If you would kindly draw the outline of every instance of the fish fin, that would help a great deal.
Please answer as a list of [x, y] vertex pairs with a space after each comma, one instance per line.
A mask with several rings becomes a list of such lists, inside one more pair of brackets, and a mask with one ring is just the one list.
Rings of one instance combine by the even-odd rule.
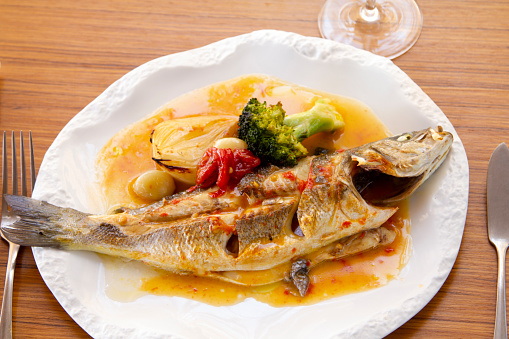
[[291, 280], [295, 286], [298, 290], [301, 297], [303, 297], [307, 294], [310, 283], [309, 273], [308, 260], [300, 258], [296, 260], [292, 265], [290, 274]]
[[9, 207], [8, 214], [12, 222], [3, 224], [1, 228], [2, 234], [11, 242], [24, 246], [49, 247], [64, 247], [58, 237], [63, 235], [60, 219], [61, 221], [65, 215], [74, 214], [80, 214], [86, 217], [86, 214], [73, 210], [55, 206], [43, 201], [40, 201], [26, 197], [6, 194], [4, 197]]
[[40, 222], [34, 222], [30, 220], [20, 219], [14, 223], [6, 226], [2, 226], [2, 234], [10, 241], [19, 245], [24, 246], [47, 247], [51, 247], [62, 248], [61, 243], [47, 234], [46, 232], [36, 230], [42, 228]]

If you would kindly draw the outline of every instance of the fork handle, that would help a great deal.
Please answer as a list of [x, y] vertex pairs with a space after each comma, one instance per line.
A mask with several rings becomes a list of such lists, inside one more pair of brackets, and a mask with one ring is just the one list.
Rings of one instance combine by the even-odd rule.
[[18, 252], [20, 246], [16, 244], [9, 242], [9, 251], [5, 281], [4, 291], [1, 311], [0, 322], [0, 338], [12, 338], [12, 304], [13, 284], [15, 265], [16, 260]]
[[508, 339], [507, 330], [506, 305], [505, 272], [505, 268], [506, 254], [508, 246], [507, 244], [497, 244], [496, 249], [497, 249], [498, 265], [497, 295], [496, 316], [494, 334], [494, 339]]

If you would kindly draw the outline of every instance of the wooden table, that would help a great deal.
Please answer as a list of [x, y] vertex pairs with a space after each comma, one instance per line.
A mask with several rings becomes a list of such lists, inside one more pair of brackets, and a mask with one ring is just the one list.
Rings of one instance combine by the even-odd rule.
[[[177, 1], [137, 0], [83, 1], [56, 0], [1, 0], [0, 8], [0, 130], [32, 130], [35, 137], [36, 165], [38, 169], [46, 151], [59, 132], [70, 119], [114, 81], [135, 67], [157, 57], [199, 47], [225, 38], [260, 29], [272, 28], [318, 37], [317, 16], [324, 1], [295, 0], [237, 1], [211, 0]], [[491, 153], [500, 142], [509, 142], [509, 0], [483, 1], [420, 0], [419, 4], [424, 16], [424, 28], [416, 45], [408, 52], [393, 61], [404, 71], [433, 99], [453, 123], [466, 148], [470, 166], [470, 193], [467, 219], [461, 249], [454, 267], [443, 287], [427, 306], [412, 319], [388, 337], [393, 338], [484, 338], [492, 336], [495, 315], [496, 285], [496, 252], [488, 242], [486, 226], [486, 171]], [[15, 274], [13, 331], [16, 338], [84, 338], [89, 337], [63, 310], [42, 281], [29, 248], [21, 248]], [[4, 281], [8, 245], [3, 240], [0, 244], [0, 282]]]

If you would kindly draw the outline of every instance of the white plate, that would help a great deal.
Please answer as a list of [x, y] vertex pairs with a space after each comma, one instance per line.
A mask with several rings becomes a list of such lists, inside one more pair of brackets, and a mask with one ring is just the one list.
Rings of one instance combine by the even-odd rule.
[[197, 88], [245, 74], [264, 73], [308, 87], [355, 98], [369, 105], [394, 134], [440, 125], [454, 134], [455, 140], [449, 157], [429, 181], [412, 197], [410, 205], [413, 245], [411, 259], [399, 277], [383, 287], [365, 292], [340, 297], [310, 306], [277, 308], [249, 299], [235, 306], [215, 307], [186, 299], [155, 296], [145, 296], [133, 302], [120, 303], [107, 298], [104, 289], [104, 266], [96, 254], [83, 252], [68, 252], [50, 249], [33, 248], [33, 252], [42, 277], [61, 305], [79, 325], [93, 337], [108, 338], [181, 338], [307, 338], [311, 337], [372, 338], [383, 337], [400, 326], [422, 309], [439, 290], [452, 268], [460, 247], [466, 215], [468, 192], [468, 164], [463, 146], [453, 127], [444, 114], [413, 81], [389, 60], [351, 47], [323, 39], [306, 37], [291, 33], [265, 30], [227, 39], [205, 47], [156, 59], [133, 70], [116, 82], [69, 122], [49, 149], [41, 165], [34, 194], [39, 199], [89, 212], [101, 212], [89, 195], [94, 178], [94, 162], [98, 150], [120, 129], [138, 120], [175, 97]]

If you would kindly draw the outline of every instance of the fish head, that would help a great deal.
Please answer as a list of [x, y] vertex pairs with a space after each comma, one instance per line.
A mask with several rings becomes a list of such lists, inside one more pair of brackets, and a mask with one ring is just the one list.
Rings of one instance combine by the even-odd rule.
[[443, 162], [451, 147], [453, 140], [452, 134], [443, 130], [439, 125], [437, 129], [429, 128], [424, 130], [405, 133], [384, 139], [353, 149], [351, 153], [351, 160], [357, 163], [357, 169], [354, 176], [354, 182], [357, 189], [367, 201], [375, 204], [392, 205], [406, 198], [418, 188]]

